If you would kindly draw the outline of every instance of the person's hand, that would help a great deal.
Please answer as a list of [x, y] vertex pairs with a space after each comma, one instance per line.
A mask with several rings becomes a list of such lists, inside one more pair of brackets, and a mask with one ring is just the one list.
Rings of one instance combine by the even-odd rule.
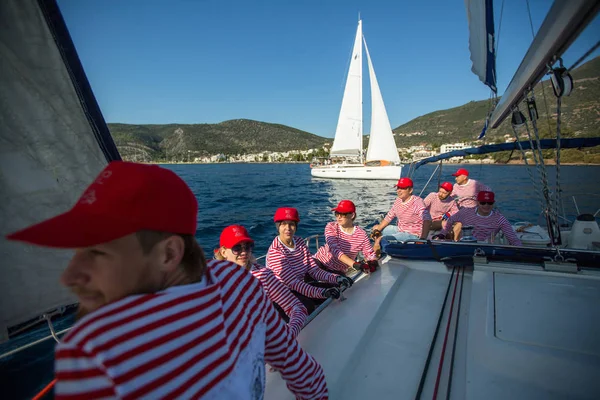
[[382, 236], [381, 230], [373, 228], [371, 233], [370, 236], [371, 239], [375, 240]]
[[338, 275], [337, 280], [338, 285], [343, 286], [344, 286], [347, 288], [351, 287], [353, 284], [353, 280], [345, 276], [339, 276]]
[[330, 288], [324, 289], [322, 292], [322, 296], [325, 298], [331, 298], [336, 299], [340, 298], [341, 293], [339, 289], [336, 287], [332, 287]]
[[369, 272], [375, 272], [379, 265], [379, 264], [377, 260], [369, 260], [368, 262], [367, 260], [368, 269], [369, 267]]

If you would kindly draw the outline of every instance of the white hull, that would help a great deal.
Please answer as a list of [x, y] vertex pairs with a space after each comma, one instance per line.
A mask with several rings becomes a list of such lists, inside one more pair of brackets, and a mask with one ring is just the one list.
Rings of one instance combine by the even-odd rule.
[[340, 164], [317, 167], [313, 167], [310, 174], [314, 177], [334, 179], [355, 179], [378, 180], [398, 180], [401, 175], [402, 166], [370, 166], [346, 164]]

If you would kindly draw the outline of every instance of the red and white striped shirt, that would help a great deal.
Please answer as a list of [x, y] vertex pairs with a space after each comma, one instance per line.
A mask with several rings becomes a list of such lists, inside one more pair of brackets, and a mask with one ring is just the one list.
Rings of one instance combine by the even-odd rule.
[[392, 207], [385, 217], [384, 219], [389, 222], [392, 222], [394, 218], [397, 218], [397, 225], [400, 232], [407, 232], [421, 237], [423, 226], [423, 221], [432, 219], [428, 212], [423, 201], [420, 197], [411, 194], [411, 197], [404, 202], [399, 198], [396, 199]]
[[293, 240], [295, 245], [294, 249], [290, 249], [281, 242], [278, 237], [275, 238], [268, 250], [266, 260], [267, 268], [271, 269], [277, 277], [291, 289], [310, 298], [325, 298], [322, 294], [324, 289], [312, 286], [304, 282], [304, 278], [307, 273], [313, 278], [317, 280], [332, 283], [337, 283], [337, 275], [327, 272], [318, 267], [302, 238], [298, 236], [294, 236]]
[[296, 337], [303, 327], [308, 315], [307, 310], [303, 304], [292, 293], [287, 286], [277, 279], [271, 270], [255, 262], [250, 271], [255, 278], [258, 279], [267, 295], [271, 301], [277, 304], [282, 308], [289, 318], [288, 326], [292, 331], [294, 337]]
[[345, 255], [355, 260], [359, 252], [362, 252], [366, 260], [376, 260], [377, 258], [366, 232], [360, 226], [354, 226], [354, 233], [345, 233], [337, 222], [333, 221], [327, 224], [324, 232], [326, 244], [320, 247], [315, 255], [317, 259], [330, 269], [342, 272], [345, 272], [349, 267], [340, 260], [341, 255]]
[[452, 196], [449, 196], [445, 199], [441, 201], [438, 195], [438, 192], [431, 192], [424, 200], [425, 207], [429, 210], [430, 215], [434, 221], [439, 220], [446, 214], [453, 215], [458, 211], [458, 207], [455, 200]]
[[493, 209], [489, 216], [482, 216], [477, 213], [477, 208], [462, 208], [448, 219], [445, 229], [440, 230], [440, 234], [447, 234], [454, 223], [459, 222], [464, 226], [473, 226], [473, 237], [482, 242], [490, 241], [492, 234], [495, 235], [501, 230], [511, 245], [520, 246], [522, 244], [512, 227], [505, 217], [498, 211]]
[[456, 184], [453, 186], [453, 190], [451, 194], [452, 197], [458, 197], [458, 206], [461, 208], [472, 208], [477, 206], [478, 204], [476, 200], [477, 196], [480, 191], [492, 191], [489, 187], [480, 182], [473, 179], [469, 179], [466, 183], [462, 185]]
[[230, 262], [213, 260], [208, 262], [208, 267], [201, 283], [175, 286], [156, 293], [130, 296], [105, 306], [82, 318], [56, 347], [55, 368], [56, 378], [55, 395], [57, 399], [85, 399], [108, 398], [135, 399], [141, 398], [246, 399], [263, 397], [265, 385], [265, 362], [276, 368], [287, 382], [288, 388], [300, 399], [326, 398], [328, 394], [323, 370], [315, 360], [300, 348], [291, 331], [279, 316], [257, 281], [244, 269]]

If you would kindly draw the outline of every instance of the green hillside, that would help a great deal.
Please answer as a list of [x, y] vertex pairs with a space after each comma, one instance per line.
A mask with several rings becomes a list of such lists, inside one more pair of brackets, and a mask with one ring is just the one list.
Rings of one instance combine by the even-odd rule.
[[[458, 107], [433, 112], [414, 119], [394, 129], [396, 140], [398, 147], [405, 147], [420, 143], [429, 143], [435, 146], [445, 143], [472, 141], [477, 137], [481, 130], [490, 107], [490, 103], [487, 99], [480, 101], [473, 101]], [[585, 137], [600, 136], [600, 57], [596, 57], [573, 71], [574, 89], [571, 95], [562, 99], [562, 132], [565, 137]], [[540, 118], [538, 122], [539, 128], [543, 136], [548, 136], [550, 130], [553, 137], [556, 129], [556, 99], [549, 81], [545, 80], [537, 85], [534, 91], [537, 102], [537, 107]], [[513, 135], [509, 117], [496, 129], [487, 132], [488, 142], [503, 141], [503, 136], [507, 134]], [[527, 107], [521, 106], [521, 110], [525, 111]], [[548, 123], [547, 114], [551, 115]], [[548, 113], [546, 109], [546, 102], [548, 106]]]

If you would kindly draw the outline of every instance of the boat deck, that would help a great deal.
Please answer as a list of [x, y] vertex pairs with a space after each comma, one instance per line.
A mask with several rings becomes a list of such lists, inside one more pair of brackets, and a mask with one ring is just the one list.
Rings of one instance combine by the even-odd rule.
[[[443, 397], [456, 399], [600, 398], [600, 274], [589, 272], [570, 274], [544, 271], [541, 267], [500, 263], [478, 264], [470, 268], [449, 268], [440, 262], [399, 260], [388, 258], [377, 272], [359, 282], [347, 292], [345, 301], [335, 301], [301, 332], [298, 342], [323, 365], [332, 399], [398, 398]], [[266, 399], [293, 398], [277, 372], [267, 375]]]

